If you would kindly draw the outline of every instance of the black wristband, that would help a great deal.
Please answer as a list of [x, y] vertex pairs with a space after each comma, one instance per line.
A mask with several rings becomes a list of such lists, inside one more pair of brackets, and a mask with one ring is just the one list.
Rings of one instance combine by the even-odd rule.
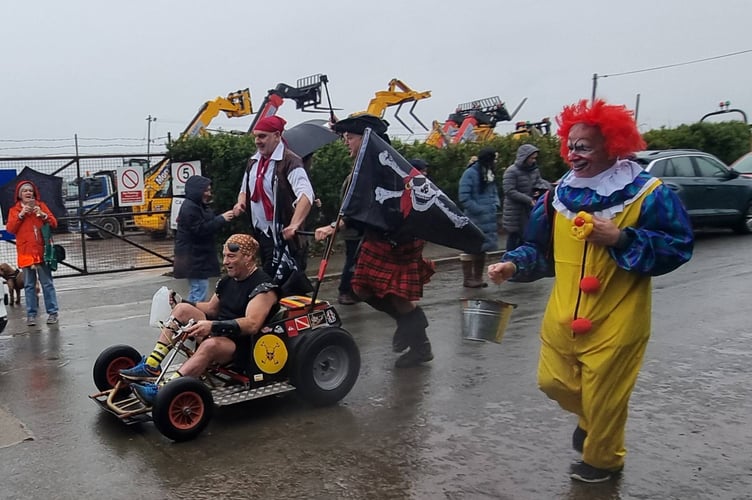
[[217, 336], [223, 336], [232, 338], [240, 335], [241, 331], [238, 322], [235, 320], [224, 320], [222, 321], [213, 321], [211, 331], [212, 335]]

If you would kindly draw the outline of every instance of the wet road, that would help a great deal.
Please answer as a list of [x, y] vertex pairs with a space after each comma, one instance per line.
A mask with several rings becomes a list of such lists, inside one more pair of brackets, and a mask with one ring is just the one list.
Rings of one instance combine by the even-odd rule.
[[[152, 347], [155, 331], [146, 326], [151, 294], [171, 280], [154, 271], [58, 280], [62, 319], [59, 327], [38, 326], [28, 332], [18, 308], [9, 311], [11, 323], [0, 338], [0, 412], [26, 426], [22, 431], [34, 439], [0, 448], [0, 498], [136, 498], [145, 499], [209, 498], [482, 499], [733, 499], [752, 498], [752, 328], [747, 304], [752, 276], [752, 237], [717, 234], [699, 238], [694, 259], [675, 273], [654, 279], [653, 335], [631, 403], [627, 433], [628, 461], [620, 480], [595, 486], [572, 483], [568, 477], [569, 463], [577, 458], [569, 443], [576, 421], [538, 391], [535, 380], [538, 348], [538, 325], [551, 282], [494, 286], [477, 293], [519, 304], [501, 345], [461, 340], [459, 298], [470, 294], [460, 288], [461, 274], [457, 264], [443, 265], [427, 289], [423, 304], [430, 321], [435, 360], [426, 367], [395, 371], [390, 346], [392, 323], [363, 305], [339, 308], [346, 328], [353, 333], [362, 352], [362, 370], [353, 391], [337, 406], [315, 410], [293, 395], [221, 408], [198, 440], [180, 444], [170, 443], [150, 424], [126, 428], [87, 399], [94, 389], [90, 374], [95, 357], [109, 344], [128, 343], [143, 351]], [[334, 282], [322, 286], [324, 297], [336, 297]], [[0, 439], [9, 430], [0, 417]]]

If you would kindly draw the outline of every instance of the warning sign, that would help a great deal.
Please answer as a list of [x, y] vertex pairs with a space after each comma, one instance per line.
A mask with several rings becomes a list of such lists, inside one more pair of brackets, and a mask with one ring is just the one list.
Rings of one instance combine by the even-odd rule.
[[136, 206], [144, 204], [144, 187], [143, 170], [140, 168], [136, 168], [129, 166], [117, 167], [118, 199], [120, 206]]
[[201, 175], [201, 163], [198, 161], [182, 162], [174, 162], [171, 164], [172, 168], [172, 175], [173, 181], [172, 186], [173, 196], [185, 196], [185, 182], [191, 177], [195, 175]]

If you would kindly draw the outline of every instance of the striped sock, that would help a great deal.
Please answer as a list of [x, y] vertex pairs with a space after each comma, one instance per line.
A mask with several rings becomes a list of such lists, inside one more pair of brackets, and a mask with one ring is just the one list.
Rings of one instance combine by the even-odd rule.
[[158, 369], [162, 361], [170, 351], [170, 346], [162, 343], [161, 342], [157, 342], [153, 350], [146, 360], [146, 365], [154, 369]]

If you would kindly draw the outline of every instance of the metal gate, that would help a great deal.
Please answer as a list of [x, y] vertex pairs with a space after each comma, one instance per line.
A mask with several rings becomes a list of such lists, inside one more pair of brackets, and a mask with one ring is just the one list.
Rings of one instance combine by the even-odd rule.
[[[56, 196], [61, 196], [67, 212], [58, 217], [58, 228], [54, 235], [55, 243], [63, 245], [66, 251], [66, 258], [55, 273], [56, 277], [117, 272], [129, 270], [140, 270], [172, 266], [173, 242], [168, 234], [143, 232], [134, 224], [132, 213], [128, 210], [104, 213], [96, 207], [88, 210], [82, 208], [79, 188], [81, 179], [102, 172], [114, 172], [116, 168], [126, 164], [148, 166], [151, 162], [147, 155], [140, 154], [128, 155], [112, 155], [47, 156], [39, 157], [0, 157], [0, 172], [7, 182], [15, 186], [17, 180], [12, 178], [26, 167], [42, 173], [62, 178], [62, 193], [41, 192], [42, 201], [48, 203]], [[0, 262], [7, 262], [14, 267], [16, 262], [15, 242], [12, 236], [4, 231], [0, 245]], [[143, 210], [142, 214], [166, 213], [161, 211], [149, 212]], [[150, 155], [158, 160], [161, 155]]]

